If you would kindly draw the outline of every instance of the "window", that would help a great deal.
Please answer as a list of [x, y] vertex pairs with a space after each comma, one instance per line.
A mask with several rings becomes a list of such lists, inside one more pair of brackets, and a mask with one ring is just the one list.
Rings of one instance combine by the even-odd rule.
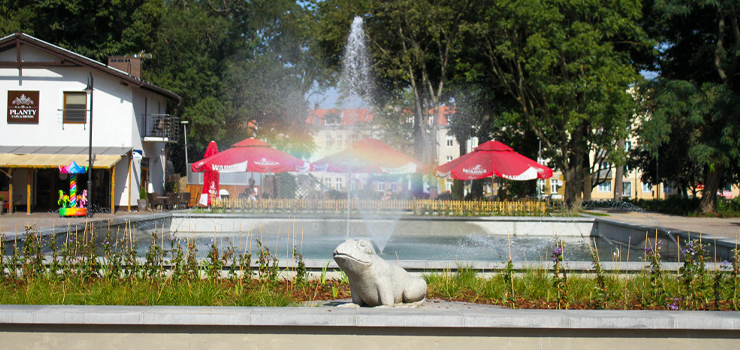
[[327, 148], [331, 148], [333, 145], [333, 140], [331, 134], [327, 133], [326, 136], [326, 146]]
[[611, 192], [612, 190], [612, 184], [609, 180], [598, 185], [598, 192]]
[[642, 186], [642, 192], [652, 192], [652, 184], [648, 183], [643, 183]]
[[397, 190], [397, 183], [395, 182], [391, 182], [391, 191], [396, 192]]
[[322, 179], [324, 180], [324, 185], [326, 188], [331, 189], [331, 178], [326, 178]]
[[350, 186], [352, 191], [356, 191], [357, 189], [357, 179], [351, 178], [350, 181]]
[[335, 181], [335, 190], [340, 191], [342, 191], [342, 178], [336, 178]]
[[63, 123], [86, 123], [87, 111], [86, 102], [87, 104], [87, 94], [84, 92], [64, 92], [64, 102]]
[[667, 194], [672, 194], [673, 192], [673, 190], [672, 183], [664, 183], [663, 190], [664, 193]]
[[342, 148], [342, 134], [337, 134], [336, 139], [336, 144], [337, 148]]
[[446, 158], [446, 162], [451, 162], [453, 159], [453, 157], [451, 156], [447, 156]]
[[557, 194], [558, 190], [558, 186], [557, 182], [551, 180], [550, 189], [551, 194]]
[[611, 164], [610, 163], [606, 161], [602, 161], [601, 164], [601, 169], [604, 170], [609, 169], [611, 168]]
[[[9, 186], [10, 180], [4, 173], [0, 172], [0, 191], [7, 191], [9, 190]], [[0, 210], [1, 212], [3, 208], [0, 208]], [[8, 200], [9, 202], [9, 198], [4, 200]]]
[[447, 147], [452, 147], [453, 145], [453, 136], [451, 135], [447, 135], [446, 138], [446, 143]]
[[452, 190], [453, 180], [451, 179], [446, 179], [445, 186], [446, 191], [450, 191]]
[[622, 195], [627, 197], [631, 197], [632, 195], [632, 182], [628, 181], [624, 181], [626, 182], [623, 182], [623, 191]]
[[378, 191], [385, 191], [385, 183], [383, 182], [378, 182]]
[[625, 151], [630, 151], [632, 147], [632, 142], [630, 141], [625, 141]]

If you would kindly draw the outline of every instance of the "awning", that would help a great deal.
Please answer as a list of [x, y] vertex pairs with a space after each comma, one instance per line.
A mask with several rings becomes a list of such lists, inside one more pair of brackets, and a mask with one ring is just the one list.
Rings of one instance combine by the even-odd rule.
[[[56, 168], [60, 166], [64, 166], [74, 161], [79, 164], [88, 165], [88, 155], [72, 155], [56, 154], [52, 155], [46, 154], [26, 154], [22, 155], [10, 154], [0, 154], [0, 168]], [[93, 160], [93, 169], [110, 169], [121, 160], [122, 156], [118, 155], [94, 155]]]
[[[56, 168], [60, 166], [65, 166], [74, 161], [79, 164], [84, 165], [88, 165], [88, 148], [84, 147], [60, 147], [16, 146], [0, 146], [0, 168]], [[110, 169], [121, 160], [122, 156], [126, 154], [131, 149], [116, 147], [93, 147], [93, 169]]]

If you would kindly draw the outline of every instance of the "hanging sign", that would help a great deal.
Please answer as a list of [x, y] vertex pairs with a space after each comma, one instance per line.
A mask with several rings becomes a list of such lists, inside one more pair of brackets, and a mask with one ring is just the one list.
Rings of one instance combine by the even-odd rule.
[[39, 91], [8, 91], [8, 98], [7, 102], [8, 107], [7, 122], [10, 124], [39, 124]]

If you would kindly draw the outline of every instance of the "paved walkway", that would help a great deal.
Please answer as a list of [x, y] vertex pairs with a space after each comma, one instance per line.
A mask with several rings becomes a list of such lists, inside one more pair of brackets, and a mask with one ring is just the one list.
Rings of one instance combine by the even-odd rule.
[[624, 222], [646, 226], [664, 228], [668, 230], [685, 231], [694, 234], [713, 235], [734, 239], [740, 239], [740, 218], [712, 218], [675, 216], [655, 213], [646, 213], [630, 212], [619, 210], [589, 210], [592, 212], [604, 213], [610, 215], [605, 217], [599, 217], [599, 219], [610, 221]]

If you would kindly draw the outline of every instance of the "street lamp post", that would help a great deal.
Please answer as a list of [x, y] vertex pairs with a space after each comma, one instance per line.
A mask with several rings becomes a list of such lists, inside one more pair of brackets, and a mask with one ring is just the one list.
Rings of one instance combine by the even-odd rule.
[[94, 87], [93, 77], [91, 73], [90, 74], [87, 86], [85, 89], [86, 93], [90, 96], [90, 108], [89, 112], [90, 116], [89, 131], [89, 156], [87, 188], [87, 217], [93, 217], [92, 207], [93, 197], [92, 193], [93, 175], [92, 153], [93, 135], [93, 93]]
[[[541, 190], [542, 192], [542, 188], [541, 188], [544, 184], [544, 180], [538, 179], [537, 182], [537, 198], [541, 200], [542, 195]], [[537, 162], [542, 165], [541, 150], [541, 140], [538, 136], [538, 144], [539, 142], [538, 151]]]
[[190, 122], [186, 121], [181, 121], [181, 124], [183, 124], [184, 130], [184, 141], [185, 147], [184, 145], [185, 155], [185, 167], [186, 177], [187, 175], [188, 155], [187, 142], [187, 124]]

